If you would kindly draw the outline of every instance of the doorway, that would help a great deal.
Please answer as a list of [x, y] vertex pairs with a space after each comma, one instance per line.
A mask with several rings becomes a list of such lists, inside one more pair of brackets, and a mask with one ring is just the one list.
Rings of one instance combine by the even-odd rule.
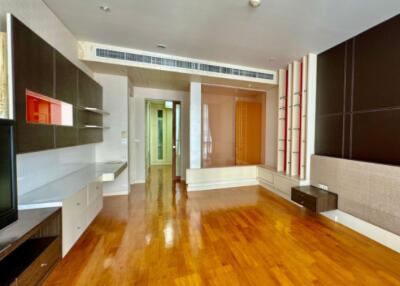
[[181, 177], [181, 105], [179, 101], [157, 100], [146, 100], [146, 120], [145, 124], [146, 128], [145, 145], [146, 177], [147, 179], [151, 168], [156, 169], [164, 168], [171, 169], [171, 179], [174, 181], [179, 181]]

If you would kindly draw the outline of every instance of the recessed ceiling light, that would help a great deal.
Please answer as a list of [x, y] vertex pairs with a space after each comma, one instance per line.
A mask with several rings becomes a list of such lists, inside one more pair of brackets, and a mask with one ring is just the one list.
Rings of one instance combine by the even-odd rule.
[[157, 47], [162, 49], [166, 49], [168, 47], [164, 44], [157, 44]]
[[109, 7], [105, 5], [101, 5], [100, 7], [99, 5], [99, 9], [103, 11], [104, 12], [110, 12], [110, 7]]
[[249, 0], [249, 5], [254, 8], [259, 7], [261, 4], [261, 0]]

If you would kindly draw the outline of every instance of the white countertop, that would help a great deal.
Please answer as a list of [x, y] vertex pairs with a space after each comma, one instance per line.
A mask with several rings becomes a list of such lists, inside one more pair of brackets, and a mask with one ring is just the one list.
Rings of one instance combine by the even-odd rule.
[[29, 192], [23, 195], [18, 198], [18, 209], [26, 209], [50, 207], [58, 207], [62, 206], [62, 202], [73, 195], [92, 182], [99, 181], [113, 181], [127, 166], [127, 162], [111, 162], [107, 163], [96, 163], [88, 165], [88, 166], [49, 183]]

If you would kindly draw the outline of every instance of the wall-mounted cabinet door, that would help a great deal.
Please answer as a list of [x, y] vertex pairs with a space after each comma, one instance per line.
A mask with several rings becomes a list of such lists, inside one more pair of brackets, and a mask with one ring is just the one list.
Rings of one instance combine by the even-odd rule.
[[84, 72], [80, 71], [78, 73], [78, 106], [83, 107], [93, 107], [92, 105], [94, 89], [93, 91], [93, 84], [91, 84], [92, 79], [86, 74]]
[[[67, 59], [58, 52], [55, 52], [55, 98], [59, 100], [76, 106], [78, 101], [78, 68]], [[77, 124], [78, 117], [76, 108], [73, 109], [73, 118], [74, 126], [55, 126], [55, 147], [58, 148], [65, 147], [74, 146], [78, 144], [78, 122]]]
[[[96, 82], [88, 76], [83, 72], [79, 70], [78, 87], [78, 107], [88, 107], [102, 109], [102, 87]], [[83, 144], [98, 143], [103, 141], [103, 130], [99, 128], [84, 128], [85, 125], [103, 126], [103, 117], [102, 115], [82, 110], [79, 110], [78, 115], [79, 133], [78, 140], [79, 144]]]
[[103, 109], [103, 95], [102, 86], [96, 82], [97, 81], [92, 80], [94, 95], [93, 102], [93, 106], [99, 109]]
[[16, 136], [17, 153], [22, 153], [42, 150], [54, 148], [54, 126], [35, 124], [27, 124], [26, 105], [26, 90], [30, 90], [36, 93], [50, 97], [54, 97], [53, 82], [53, 74], [54, 52], [53, 48], [18, 20], [14, 17], [12, 21], [13, 39], [13, 56], [15, 100]]

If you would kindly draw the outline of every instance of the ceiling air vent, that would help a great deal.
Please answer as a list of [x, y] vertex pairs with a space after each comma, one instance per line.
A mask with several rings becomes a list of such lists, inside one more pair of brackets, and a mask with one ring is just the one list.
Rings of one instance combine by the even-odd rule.
[[133, 62], [150, 64], [155, 65], [169, 67], [173, 67], [186, 69], [194, 71], [201, 71], [229, 75], [238, 76], [256, 79], [274, 80], [274, 73], [266, 73], [250, 70], [241, 69], [224, 66], [213, 65], [199, 62], [192, 61], [188, 61], [165, 57], [152, 56], [148, 55], [144, 55], [135, 53], [125, 52], [108, 49], [100, 48], [96, 48], [96, 56], [98, 57], [121, 60], [129, 61]]

